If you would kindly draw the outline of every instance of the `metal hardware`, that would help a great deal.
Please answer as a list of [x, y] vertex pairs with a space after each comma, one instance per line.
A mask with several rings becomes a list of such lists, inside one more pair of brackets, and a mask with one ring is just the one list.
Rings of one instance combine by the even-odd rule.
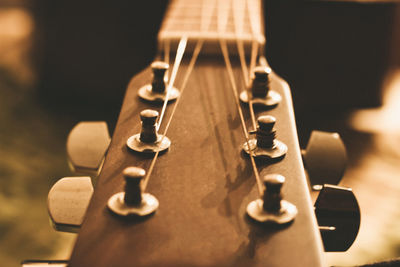
[[[251, 94], [252, 100], [254, 104], [268, 107], [272, 107], [277, 106], [281, 102], [282, 98], [280, 94], [270, 88], [270, 80], [269, 76], [272, 72], [271, 68], [264, 66], [257, 66], [254, 70], [255, 77], [254, 78], [251, 85]], [[241, 92], [239, 97], [242, 102], [247, 103], [249, 102], [249, 94], [246, 90]]]
[[127, 146], [131, 149], [138, 152], [148, 153], [152, 153], [161, 152], [168, 149], [171, 143], [170, 139], [157, 133], [157, 119], [159, 115], [157, 111], [148, 109], [141, 111], [140, 115], [142, 127], [141, 132], [130, 137], [127, 141]]
[[[153, 79], [152, 83], [144, 86], [139, 89], [138, 94], [142, 99], [152, 102], [162, 102], [166, 100], [167, 94], [167, 78], [166, 73], [169, 67], [167, 63], [160, 61], [154, 61], [151, 66], [153, 73]], [[168, 102], [176, 99], [179, 97], [180, 93], [178, 89], [174, 87], [171, 87], [168, 93]]]
[[273, 128], [275, 124], [276, 120], [273, 116], [265, 115], [257, 118], [258, 126], [256, 132], [249, 132], [252, 134], [256, 134], [256, 138], [252, 138], [247, 142], [243, 143], [243, 149], [248, 155], [251, 150], [255, 157], [262, 157], [272, 159], [281, 159], [286, 155], [287, 151], [287, 146], [282, 142], [276, 139], [276, 130]]
[[128, 216], [132, 215], [141, 216], [146, 216], [156, 211], [159, 205], [157, 198], [150, 194], [142, 192], [142, 189], [140, 185], [141, 180], [145, 177], [146, 173], [144, 169], [137, 167], [128, 167], [123, 171], [123, 175], [125, 180], [125, 192], [120, 192], [114, 195], [109, 199], [108, 204], [108, 208], [114, 213], [121, 216]]
[[281, 175], [277, 174], [270, 174], [263, 177], [264, 186], [264, 190], [263, 199], [258, 199], [253, 201], [248, 204], [247, 208], [247, 212], [250, 217], [255, 220], [259, 222], [269, 222], [277, 224], [285, 224], [293, 221], [296, 216], [298, 212], [296, 206], [291, 203], [287, 201], [282, 199], [281, 189], [285, 181], [285, 177]]

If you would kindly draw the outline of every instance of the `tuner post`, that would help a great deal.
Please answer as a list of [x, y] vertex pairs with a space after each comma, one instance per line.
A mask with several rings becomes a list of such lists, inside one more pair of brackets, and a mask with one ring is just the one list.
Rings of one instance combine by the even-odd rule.
[[266, 66], [258, 66], [254, 68], [254, 77], [250, 85], [250, 89], [242, 91], [240, 95], [240, 100], [245, 103], [249, 103], [249, 97], [253, 102], [253, 103], [260, 106], [271, 107], [275, 107], [280, 103], [282, 99], [281, 95], [277, 92], [271, 89], [270, 80], [270, 76], [272, 72], [271, 68]]
[[168, 94], [168, 102], [176, 99], [179, 97], [180, 93], [178, 89], [174, 87], [171, 87], [169, 93], [167, 90], [167, 83], [168, 79], [167, 76], [167, 72], [169, 68], [169, 64], [165, 62], [160, 61], [156, 61], [151, 64], [151, 68], [153, 73], [153, 79], [151, 83], [144, 86], [139, 89], [138, 93], [139, 97], [147, 101], [154, 102], [161, 102], [165, 101]]
[[259, 222], [269, 222], [277, 224], [285, 224], [290, 222], [294, 220], [298, 212], [296, 206], [289, 202], [285, 200], [283, 200], [283, 196], [281, 192], [282, 187], [285, 181], [285, 177], [281, 175], [277, 174], [264, 175], [263, 180], [264, 190], [262, 198], [260, 198], [249, 203], [247, 207], [247, 214], [253, 219]]
[[141, 125], [142, 127], [141, 132], [130, 137], [127, 141], [127, 146], [132, 150], [137, 152], [146, 153], [152, 153], [161, 152], [167, 150], [170, 146], [171, 142], [169, 138], [161, 135], [157, 133], [157, 121], [159, 114], [156, 110], [147, 109], [140, 112]]
[[123, 172], [123, 176], [125, 180], [125, 185], [124, 192], [120, 192], [112, 196], [109, 200], [107, 205], [110, 210], [114, 213], [121, 216], [129, 216], [133, 215], [140, 216], [146, 216], [156, 211], [159, 205], [158, 200], [152, 195], [148, 193], [144, 193], [141, 187], [141, 180], [145, 177], [146, 173], [144, 169], [137, 167], [126, 167]]
[[249, 141], [243, 144], [243, 150], [248, 154], [252, 153], [253, 156], [257, 158], [277, 159], [281, 159], [287, 154], [287, 146], [281, 141], [276, 139], [276, 131], [274, 128], [276, 121], [275, 117], [268, 115], [264, 115], [257, 118], [258, 127], [256, 131], [250, 132], [251, 134], [255, 134], [255, 138], [250, 138]]

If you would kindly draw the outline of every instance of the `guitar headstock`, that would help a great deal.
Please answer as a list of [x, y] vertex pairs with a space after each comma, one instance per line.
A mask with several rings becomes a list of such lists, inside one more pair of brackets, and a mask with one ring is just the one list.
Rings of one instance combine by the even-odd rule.
[[[132, 78], [129, 84], [114, 133], [77, 239], [69, 266], [188, 266], [230, 266], [251, 265], [286, 266], [324, 266], [323, 246], [310, 195], [299, 146], [289, 85], [272, 71], [262, 53], [265, 40], [260, 37], [261, 29], [253, 20], [254, 6], [260, 14], [260, 1], [234, 1], [235, 5], [227, 6], [220, 0], [214, 9], [192, 7], [192, 10], [202, 10], [198, 32], [186, 32], [176, 41], [176, 32], [167, 27], [178, 23], [167, 23], [160, 35], [160, 56], [165, 62], [157, 62]], [[175, 63], [167, 69], [171, 52], [175, 51]], [[216, 10], [218, 20], [213, 24], [212, 10]], [[250, 12], [240, 15], [240, 7], [245, 7]], [[242, 17], [247, 23], [241, 23], [232, 18]], [[177, 1], [171, 5], [176, 8], [183, 2]], [[232, 50], [237, 48], [238, 52], [232, 55]], [[187, 17], [194, 15], [188, 11]]]

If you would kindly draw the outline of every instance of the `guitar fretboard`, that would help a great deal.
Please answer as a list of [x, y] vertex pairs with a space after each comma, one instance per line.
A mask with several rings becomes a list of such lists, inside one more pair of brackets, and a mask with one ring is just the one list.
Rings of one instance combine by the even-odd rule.
[[199, 0], [193, 1], [177, 0], [173, 0], [170, 5], [166, 13], [158, 38], [160, 49], [163, 49], [166, 42], [170, 42], [172, 45], [177, 43], [182, 36], [187, 36], [189, 40], [194, 41], [203, 39], [209, 44], [206, 52], [211, 53], [219, 47], [211, 44], [216, 44], [219, 39], [223, 39], [229, 44], [235, 43], [238, 40], [242, 41], [246, 47], [253, 42], [257, 42], [261, 48], [265, 43], [265, 38], [263, 33], [262, 12], [261, 0], [223, 0], [223, 5], [219, 5], [221, 0]]

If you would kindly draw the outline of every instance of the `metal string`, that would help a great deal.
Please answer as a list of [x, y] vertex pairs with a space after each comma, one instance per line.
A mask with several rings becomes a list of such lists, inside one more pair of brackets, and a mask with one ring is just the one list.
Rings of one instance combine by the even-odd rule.
[[[231, 85], [231, 88], [234, 96], [235, 102], [239, 115], [242, 127], [243, 133], [245, 137], [247, 145], [250, 148], [249, 137], [246, 125], [241, 107], [239, 101], [239, 97], [237, 87], [234, 76], [232, 66], [230, 61], [228, 48], [225, 40], [219, 37], [219, 42], [225, 63]], [[226, 25], [228, 17], [228, 9], [224, 10], [222, 5], [220, 3], [219, 7], [218, 22], [218, 30], [220, 34], [224, 32], [226, 28]], [[249, 149], [249, 155], [251, 162], [252, 168], [257, 182], [259, 195], [262, 196], [263, 192], [263, 188], [260, 177], [254, 158], [253, 152]], [[245, 75], [247, 77], [247, 70]]]
[[[192, 57], [190, 61], [181, 86], [181, 91], [180, 95], [176, 101], [175, 105], [174, 105], [170, 116], [168, 120], [164, 131], [161, 138], [161, 142], [165, 137], [169, 128], [171, 122], [182, 96], [187, 84], [190, 75], [195, 65], [197, 59], [199, 55], [204, 42], [205, 40], [201, 39], [197, 41]], [[203, 31], [207, 31], [210, 25], [211, 21], [211, 16], [207, 16], [207, 7], [212, 7], [212, 10], [214, 10], [215, 0], [204, 0], [202, 5], [201, 30]], [[142, 182], [142, 190], [145, 191], [154, 168], [157, 159], [159, 155], [159, 151], [157, 151], [154, 156], [152, 160], [148, 171], [146, 176]], [[157, 128], [158, 130], [161, 120], [160, 123]]]
[[169, 94], [174, 83], [177, 75], [178, 69], [179, 67], [184, 54], [188, 38], [184, 35], [180, 40], [177, 50], [176, 56], [170, 79], [169, 80], [166, 90], [166, 94], [161, 113], [157, 123], [157, 131], [158, 131], [161, 125], [165, 112], [168, 102]]

